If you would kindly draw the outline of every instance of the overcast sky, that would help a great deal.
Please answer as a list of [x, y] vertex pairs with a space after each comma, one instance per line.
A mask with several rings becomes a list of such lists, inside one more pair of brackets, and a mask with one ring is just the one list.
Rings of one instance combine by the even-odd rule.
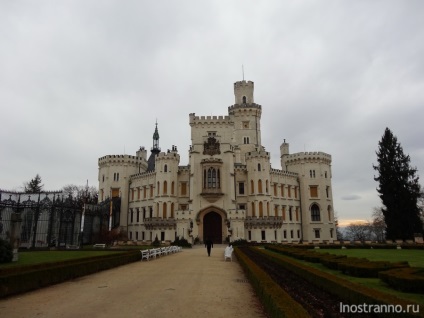
[[358, 219], [370, 219], [372, 208], [380, 205], [372, 165], [376, 163], [376, 149], [386, 127], [390, 128], [419, 171], [420, 183], [424, 185], [424, 1], [357, 0], [353, 1], [109, 1], [9, 1], [0, 1], [0, 189], [18, 190], [37, 173], [41, 175], [46, 190], [57, 190], [68, 184], [84, 185], [87, 181], [97, 187], [97, 158], [111, 154], [134, 154], [140, 145], [151, 149], [155, 122], [157, 118], [162, 151], [177, 146], [181, 156], [180, 165], [187, 165], [190, 140], [189, 112], [198, 115], [228, 115], [228, 107], [234, 103], [233, 83], [242, 79], [242, 63], [245, 71], [245, 79], [255, 82], [255, 102], [262, 105], [262, 143], [271, 154], [273, 168], [280, 168], [279, 147], [285, 138], [292, 152], [322, 151], [332, 155], [334, 209], [343, 223]]

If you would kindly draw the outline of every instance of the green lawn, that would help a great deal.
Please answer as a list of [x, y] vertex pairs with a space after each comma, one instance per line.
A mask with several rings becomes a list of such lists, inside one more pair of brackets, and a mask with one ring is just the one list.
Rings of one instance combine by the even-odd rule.
[[366, 258], [372, 261], [389, 261], [391, 262], [408, 261], [411, 267], [424, 267], [424, 250], [411, 250], [403, 249], [399, 250], [395, 249], [318, 249], [314, 251], [326, 253], [327, 252], [333, 254], [342, 255], [346, 255], [349, 257], [355, 257]]
[[86, 257], [97, 256], [113, 253], [119, 252], [120, 251], [102, 250], [97, 251], [43, 251], [19, 252], [19, 258], [18, 262], [7, 263], [5, 264], [0, 264], [0, 270], [3, 268], [16, 266], [38, 264], [43, 263], [60, 261], [65, 260], [82, 258]]

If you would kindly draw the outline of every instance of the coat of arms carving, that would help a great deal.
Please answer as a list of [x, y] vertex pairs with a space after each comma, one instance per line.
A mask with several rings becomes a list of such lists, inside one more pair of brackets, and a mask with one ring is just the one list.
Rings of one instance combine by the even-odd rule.
[[205, 142], [204, 143], [204, 149], [203, 154], [212, 156], [216, 154], [220, 154], [220, 143], [213, 137], [209, 137], [207, 141]]

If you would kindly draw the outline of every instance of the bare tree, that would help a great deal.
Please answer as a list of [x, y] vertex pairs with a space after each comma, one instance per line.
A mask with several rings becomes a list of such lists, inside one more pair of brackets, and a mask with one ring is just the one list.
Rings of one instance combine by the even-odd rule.
[[62, 189], [63, 193], [67, 196], [71, 196], [76, 199], [81, 201], [83, 203], [90, 203], [94, 204], [97, 203], [98, 197], [98, 192], [96, 187], [87, 185], [85, 186], [80, 186], [72, 184], [71, 184], [64, 186]]
[[372, 217], [372, 230], [376, 240], [379, 242], [384, 242], [385, 240], [385, 235], [386, 225], [383, 212], [382, 207], [375, 207], [373, 208]]
[[350, 240], [359, 241], [373, 240], [372, 239], [372, 227], [370, 223], [371, 222], [364, 222], [362, 223], [350, 223], [346, 228], [346, 238]]
[[336, 239], [338, 240], [342, 240], [344, 239], [342, 231], [340, 230], [338, 218], [338, 214], [335, 210], [334, 215], [334, 219], [336, 230]]

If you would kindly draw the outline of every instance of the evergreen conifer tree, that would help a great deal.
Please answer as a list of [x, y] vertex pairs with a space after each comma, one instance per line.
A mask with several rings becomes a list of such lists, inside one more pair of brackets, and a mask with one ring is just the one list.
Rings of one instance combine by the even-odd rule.
[[32, 180], [25, 184], [25, 190], [23, 190], [27, 193], [38, 193], [42, 191], [43, 190], [43, 186], [41, 178], [39, 174], [37, 174]]
[[405, 155], [401, 146], [389, 128], [386, 129], [379, 144], [378, 152], [376, 152], [378, 164], [372, 167], [378, 172], [378, 176], [373, 177], [375, 181], [379, 182], [378, 192], [383, 204], [382, 210], [386, 227], [386, 239], [396, 240], [397, 239], [413, 239], [415, 233], [423, 233], [423, 228], [419, 208], [417, 203], [420, 193], [419, 177], [416, 175], [417, 169], [410, 167], [410, 159], [409, 155]]

